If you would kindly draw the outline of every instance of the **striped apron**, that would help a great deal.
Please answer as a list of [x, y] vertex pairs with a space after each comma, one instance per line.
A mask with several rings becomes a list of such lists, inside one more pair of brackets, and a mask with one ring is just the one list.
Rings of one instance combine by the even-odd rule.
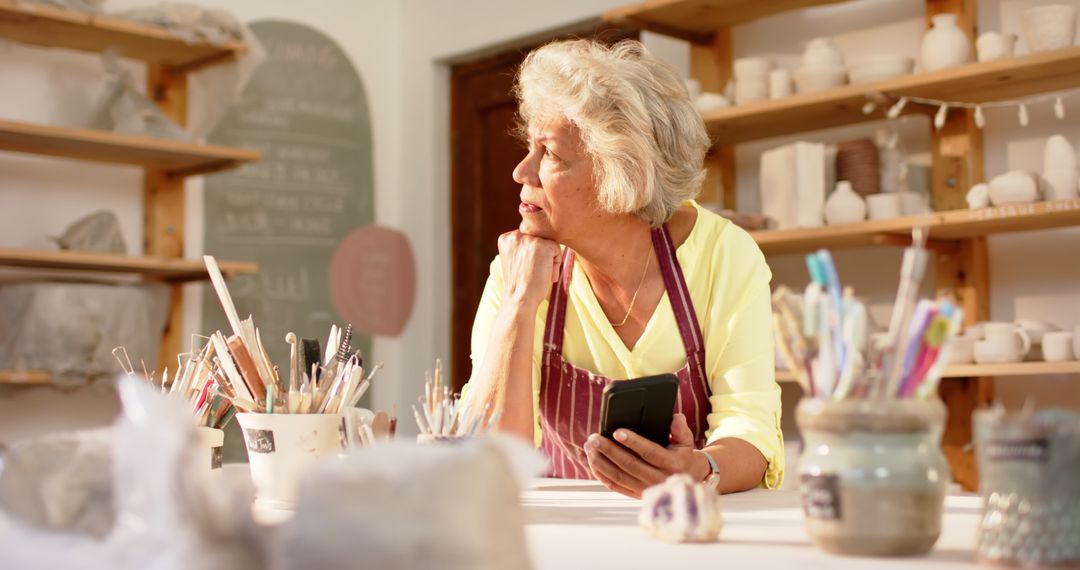
[[[588, 435], [600, 432], [600, 408], [603, 390], [612, 380], [573, 366], [563, 358], [562, 353], [567, 301], [574, 260], [574, 252], [567, 247], [562, 263], [560, 282], [553, 285], [545, 329], [539, 406], [542, 431], [542, 448], [552, 463], [551, 477], [585, 479], [593, 478], [583, 447]], [[686, 415], [688, 423], [694, 434], [696, 449], [704, 446], [708, 415], [710, 407], [703, 338], [671, 237], [666, 226], [652, 230], [652, 238], [665, 285], [687, 356], [687, 364], [675, 373], [679, 381], [679, 390], [675, 411]]]

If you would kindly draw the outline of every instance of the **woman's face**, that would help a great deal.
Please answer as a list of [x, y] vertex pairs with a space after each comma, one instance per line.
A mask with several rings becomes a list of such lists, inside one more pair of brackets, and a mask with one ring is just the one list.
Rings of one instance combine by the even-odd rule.
[[528, 126], [527, 154], [513, 171], [513, 179], [521, 185], [519, 212], [522, 217], [519, 229], [522, 233], [556, 241], [565, 244], [590, 228], [602, 215], [597, 200], [592, 160], [585, 151], [577, 127], [564, 117], [534, 119]]

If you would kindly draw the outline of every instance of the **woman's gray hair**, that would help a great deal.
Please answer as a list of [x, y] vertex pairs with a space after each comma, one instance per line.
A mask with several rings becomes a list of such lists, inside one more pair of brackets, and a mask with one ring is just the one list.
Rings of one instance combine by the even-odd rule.
[[594, 161], [599, 203], [609, 213], [636, 213], [655, 228], [667, 221], [683, 201], [697, 197], [705, 177], [703, 162], [710, 143], [703, 121], [692, 105], [684, 83], [674, 69], [651, 54], [639, 41], [625, 40], [611, 46], [588, 40], [571, 40], [550, 43], [531, 52], [520, 67], [515, 88], [521, 116], [526, 125], [536, 117], [562, 115], [578, 127], [586, 151]]

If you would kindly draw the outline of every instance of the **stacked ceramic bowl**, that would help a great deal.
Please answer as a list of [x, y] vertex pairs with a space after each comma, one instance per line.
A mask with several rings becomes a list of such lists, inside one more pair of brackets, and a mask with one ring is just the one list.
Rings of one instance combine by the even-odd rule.
[[885, 55], [865, 58], [850, 64], [848, 68], [850, 79], [853, 84], [867, 83], [886, 80], [910, 74], [914, 67], [914, 59], [904, 56]]
[[735, 103], [740, 105], [767, 100], [769, 96], [769, 76], [773, 66], [770, 59], [762, 57], [749, 57], [735, 60], [733, 67], [735, 83]]
[[880, 159], [877, 147], [871, 139], [864, 138], [855, 140], [841, 142], [837, 145], [836, 166], [837, 179], [849, 181], [856, 193], [864, 197], [878, 193], [880, 189]]

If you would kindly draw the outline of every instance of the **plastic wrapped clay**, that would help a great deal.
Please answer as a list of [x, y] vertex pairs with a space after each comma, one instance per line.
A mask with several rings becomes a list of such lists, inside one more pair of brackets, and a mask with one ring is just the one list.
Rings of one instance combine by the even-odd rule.
[[684, 474], [671, 475], [665, 482], [649, 488], [643, 493], [642, 504], [638, 520], [640, 525], [656, 538], [668, 542], [709, 542], [718, 540], [723, 523], [720, 505], [720, 497], [718, 493]]

